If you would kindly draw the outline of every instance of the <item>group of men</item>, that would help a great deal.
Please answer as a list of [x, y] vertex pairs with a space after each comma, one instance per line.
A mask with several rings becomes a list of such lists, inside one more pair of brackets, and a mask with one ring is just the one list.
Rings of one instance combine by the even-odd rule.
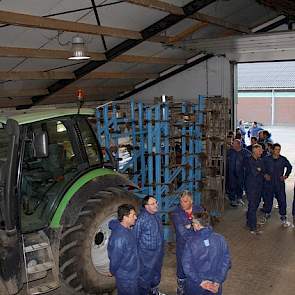
[[[242, 197], [245, 190], [248, 202], [247, 225], [252, 234], [259, 234], [262, 232], [257, 229], [257, 210], [260, 204], [263, 199], [263, 206], [261, 210], [264, 214], [266, 219], [270, 219], [274, 198], [276, 198], [278, 203], [280, 218], [283, 226], [286, 227], [290, 225], [287, 219], [287, 207], [285, 187], [285, 181], [292, 171], [292, 167], [287, 158], [281, 155], [281, 145], [278, 143], [272, 144], [270, 140], [270, 135], [268, 131], [264, 130], [259, 130], [255, 125], [253, 130], [258, 132], [257, 137], [253, 135], [251, 138], [251, 145], [244, 148], [241, 139], [234, 139], [232, 144], [227, 154], [226, 190], [232, 207], [236, 207], [240, 204], [243, 204]], [[295, 216], [295, 202], [293, 205], [293, 216]]]
[[[135, 208], [129, 204], [124, 204], [118, 207], [118, 219], [111, 221], [109, 225], [112, 232], [108, 245], [108, 253], [110, 261], [110, 272], [116, 280], [118, 295], [160, 295], [159, 288], [164, 252], [164, 238], [161, 218], [158, 214], [158, 205], [156, 199], [152, 196], [146, 196], [142, 202], [142, 209], [137, 219]], [[224, 237], [214, 232], [210, 226], [209, 214], [199, 206], [194, 206], [192, 195], [188, 190], [181, 193], [179, 205], [172, 213], [171, 218], [175, 228], [176, 236], [177, 280], [177, 295], [189, 295], [222, 294], [222, 284], [225, 280], [231, 263], [228, 247]]]

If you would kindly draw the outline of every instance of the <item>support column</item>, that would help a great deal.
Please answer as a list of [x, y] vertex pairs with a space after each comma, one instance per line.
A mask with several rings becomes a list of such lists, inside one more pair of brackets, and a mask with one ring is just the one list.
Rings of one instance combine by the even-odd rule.
[[271, 104], [271, 126], [273, 126], [275, 121], [275, 89], [272, 89], [271, 98], [272, 99]]

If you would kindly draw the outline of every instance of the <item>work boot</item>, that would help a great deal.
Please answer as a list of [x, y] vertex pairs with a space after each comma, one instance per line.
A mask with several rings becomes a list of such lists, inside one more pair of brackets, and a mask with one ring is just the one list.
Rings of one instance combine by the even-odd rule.
[[184, 295], [184, 287], [185, 279], [177, 279], [177, 289], [176, 294], [179, 295]]
[[231, 201], [230, 204], [231, 207], [236, 208], [238, 205], [237, 201]]
[[289, 227], [291, 224], [291, 223], [287, 221], [287, 217], [285, 216], [281, 216], [280, 218], [282, 226], [285, 228]]
[[260, 235], [264, 232], [260, 230], [255, 229], [257, 230], [252, 230], [251, 229], [250, 234], [255, 235]]
[[151, 289], [149, 293], [149, 295], [167, 295], [163, 293], [162, 294], [159, 290], [159, 287], [157, 286], [152, 288]]

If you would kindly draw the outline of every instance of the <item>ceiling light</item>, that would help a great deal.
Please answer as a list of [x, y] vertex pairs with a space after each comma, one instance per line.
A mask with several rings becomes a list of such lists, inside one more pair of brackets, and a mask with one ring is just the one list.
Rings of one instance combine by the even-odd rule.
[[67, 59], [76, 60], [78, 60], [89, 59], [90, 57], [86, 55], [86, 51], [84, 39], [82, 37], [76, 36], [72, 38], [72, 56]]

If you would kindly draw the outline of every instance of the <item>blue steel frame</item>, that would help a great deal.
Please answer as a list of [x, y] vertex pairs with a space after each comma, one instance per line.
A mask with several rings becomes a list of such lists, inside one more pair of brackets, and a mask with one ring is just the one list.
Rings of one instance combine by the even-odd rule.
[[[109, 148], [114, 145], [113, 153], [117, 159], [119, 156], [119, 138], [129, 137], [131, 146], [130, 155], [130, 159], [122, 166], [117, 165], [117, 171], [128, 174], [133, 182], [141, 188], [136, 192], [142, 197], [147, 194], [152, 195], [156, 198], [159, 204], [163, 222], [167, 225], [169, 224], [169, 218], [168, 214], [179, 202], [179, 194], [184, 190], [188, 190], [192, 192], [194, 196], [194, 202], [199, 205], [201, 201], [200, 185], [202, 178], [202, 171], [201, 162], [198, 156], [203, 150], [201, 125], [203, 124], [204, 101], [205, 97], [199, 96], [198, 103], [181, 103], [181, 112], [173, 113], [177, 118], [172, 118], [172, 114], [173, 103], [165, 102], [150, 106], [145, 106], [141, 103], [136, 103], [131, 99], [129, 109], [129, 115], [118, 117], [118, 104], [114, 102], [105, 105], [96, 109], [97, 125], [97, 134], [98, 140], [102, 147]], [[173, 122], [174, 128], [178, 129], [181, 148], [181, 162], [172, 167], [171, 165], [170, 156], [175, 153], [175, 147], [170, 145], [172, 128], [171, 122]], [[170, 226], [165, 227], [165, 239], [168, 240], [170, 236]], [[125, 130], [128, 125], [128, 131]]]

